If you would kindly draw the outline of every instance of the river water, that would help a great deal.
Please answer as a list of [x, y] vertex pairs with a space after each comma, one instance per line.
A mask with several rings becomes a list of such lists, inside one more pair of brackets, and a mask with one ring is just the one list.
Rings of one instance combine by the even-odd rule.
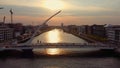
[[69, 34], [65, 32], [62, 31], [64, 30], [58, 29], [53, 29], [53, 30], [46, 32], [38, 36], [33, 39], [32, 43], [38, 43], [38, 41], [41, 41], [41, 43], [87, 43], [87, 41], [86, 41], [71, 34]]
[[[65, 48], [67, 49], [52, 48], [48, 48], [50, 49], [34, 49], [33, 52], [35, 55], [35, 57], [29, 58], [19, 57], [19, 58], [14, 57], [2, 58], [0, 60], [0, 68], [120, 68], [120, 62], [119, 53], [114, 52], [102, 51], [101, 51], [97, 49], [82, 49], [75, 48], [69, 49]], [[71, 34], [66, 33], [61, 30], [57, 29], [55, 29], [50, 31], [49, 31], [42, 34], [38, 36], [33, 39], [32, 44], [39, 43], [88, 43], [88, 42], [80, 38], [76, 37]]]

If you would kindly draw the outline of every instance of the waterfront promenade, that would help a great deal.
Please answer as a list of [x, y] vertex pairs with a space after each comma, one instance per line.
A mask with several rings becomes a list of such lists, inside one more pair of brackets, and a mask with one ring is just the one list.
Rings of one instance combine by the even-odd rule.
[[102, 43], [100, 42], [99, 42], [88, 37], [87, 36], [87, 35], [80, 33], [82, 34], [80, 34], [76, 32], [71, 32], [64, 29], [63, 30], [63, 31], [76, 36], [85, 40], [91, 43]]

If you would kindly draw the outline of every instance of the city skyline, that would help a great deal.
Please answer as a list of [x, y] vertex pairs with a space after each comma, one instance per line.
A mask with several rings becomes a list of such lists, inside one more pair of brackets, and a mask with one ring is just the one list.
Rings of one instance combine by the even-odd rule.
[[0, 21], [2, 21], [2, 19], [5, 15], [6, 17], [6, 22], [10, 22], [10, 15], [9, 11], [12, 7], [14, 15], [14, 21], [15, 23], [20, 22], [24, 24], [31, 24], [33, 23], [34, 25], [41, 24], [43, 21], [56, 12], [60, 10], [62, 10], [62, 13], [57, 16], [50, 21], [49, 22], [50, 25], [61, 25], [59, 24], [64, 23], [66, 25], [73, 24], [77, 25], [81, 25], [100, 24], [117, 24], [117, 26], [120, 22], [120, 15], [119, 10], [120, 12], [119, 5], [120, 1], [118, 0], [102, 0], [98, 1], [94, 0], [39, 0], [33, 0], [35, 1], [29, 0], [20, 0], [22, 1], [15, 0], [9, 1], [11, 0], [1, 0], [0, 3], [0, 7], [4, 7], [4, 9], [0, 9]]

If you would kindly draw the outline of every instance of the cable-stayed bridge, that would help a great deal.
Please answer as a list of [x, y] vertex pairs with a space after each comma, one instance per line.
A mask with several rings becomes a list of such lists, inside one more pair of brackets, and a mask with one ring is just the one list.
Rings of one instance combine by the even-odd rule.
[[50, 20], [55, 16], [61, 12], [61, 10], [51, 16], [47, 19], [40, 25], [38, 25], [38, 27], [31, 37], [30, 36], [30, 40], [29, 40], [25, 43], [22, 44], [27, 45], [31, 44], [31, 43], [33, 39], [37, 33], [38, 31], [39, 33], [39, 30], [45, 26], [49, 20]]
[[31, 43], [33, 39], [39, 30], [44, 27], [47, 23], [48, 21], [61, 12], [62, 11], [59, 11], [53, 15], [43, 22], [43, 24], [38, 26], [38, 27], [31, 37], [30, 40], [29, 39], [26, 43], [20, 44], [10, 45], [6, 45], [0, 46], [0, 49], [9, 50], [17, 49], [21, 49], [24, 50], [22, 49], [26, 50], [24, 49], [28, 50], [30, 49], [33, 50], [31, 49], [44, 48], [88, 48], [103, 49], [115, 49], [120, 48], [119, 46], [115, 45], [108, 44], [96, 43], [87, 43], [83, 44], [79, 43], [46, 43], [32, 44]]

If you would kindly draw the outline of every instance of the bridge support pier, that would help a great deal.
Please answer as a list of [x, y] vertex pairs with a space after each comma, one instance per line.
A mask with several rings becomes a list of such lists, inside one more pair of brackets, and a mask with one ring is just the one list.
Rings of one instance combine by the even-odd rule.
[[22, 57], [26, 57], [28, 58], [31, 57], [29, 58], [34, 57], [33, 51], [32, 50], [34, 49], [30, 48], [32, 49], [22, 49]]

